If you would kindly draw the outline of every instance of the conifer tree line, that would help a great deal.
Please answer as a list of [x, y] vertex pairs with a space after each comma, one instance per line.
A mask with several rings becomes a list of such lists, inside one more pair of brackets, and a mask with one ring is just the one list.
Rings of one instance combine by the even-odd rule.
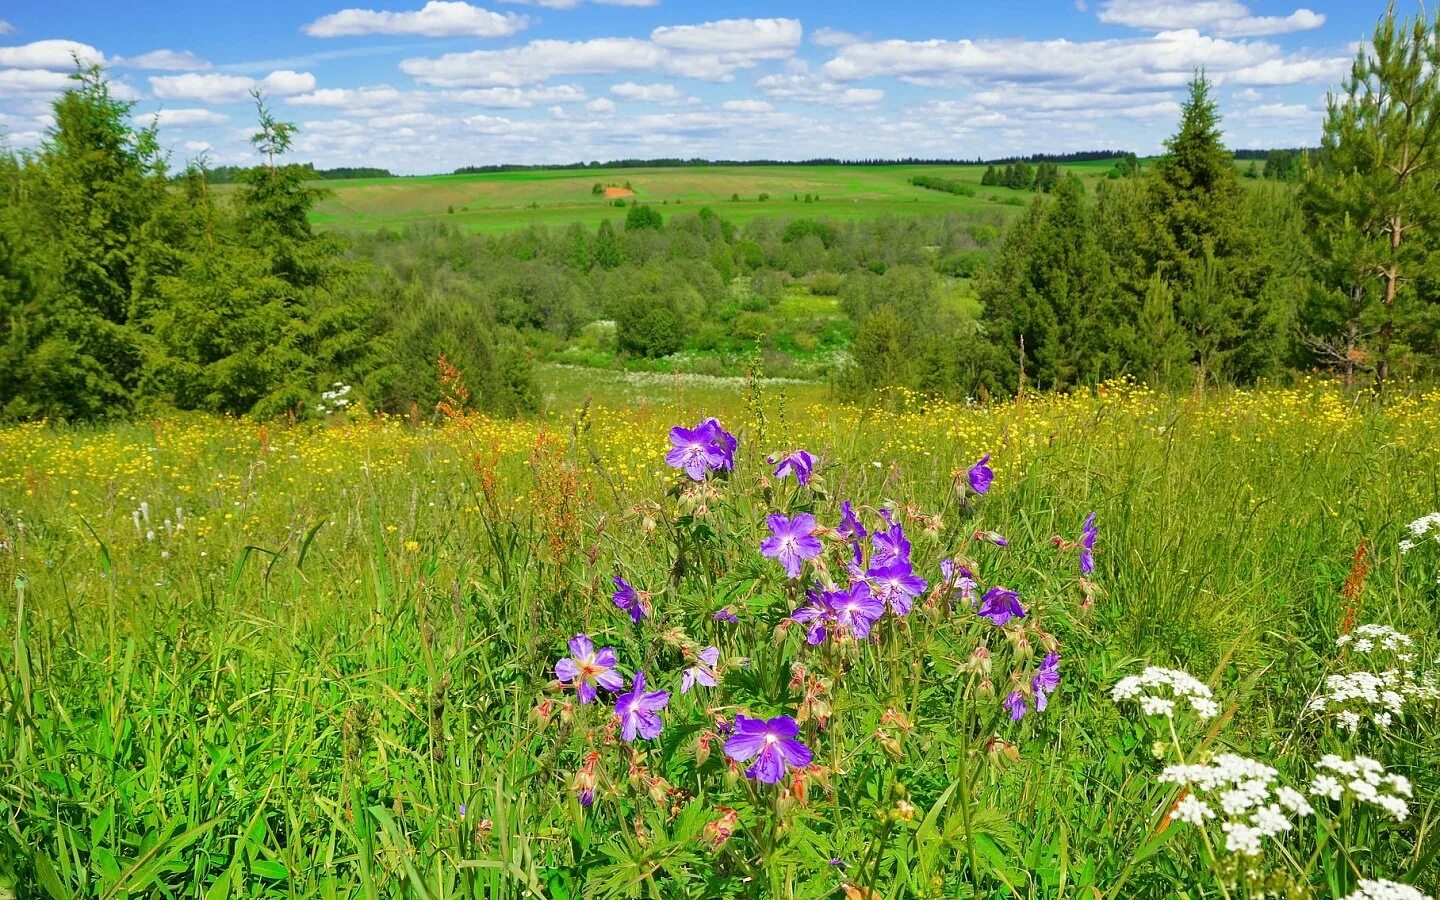
[[1078, 179], [1064, 177], [1048, 198], [1039, 197], [1009, 229], [980, 283], [983, 338], [995, 356], [975, 376], [985, 388], [1008, 391], [1022, 385], [1059, 389], [1128, 374], [1157, 384], [1241, 383], [1315, 367], [1382, 384], [1396, 375], [1432, 377], [1440, 370], [1440, 188], [1440, 30], [1424, 16], [1400, 21], [1392, 9], [1379, 21], [1371, 47], [1360, 50], [1349, 75], [1328, 101], [1321, 149], [1313, 155], [1281, 150], [1266, 157], [1264, 175], [1282, 184], [1244, 186], [1221, 140], [1217, 108], [1202, 72], [1192, 81], [1177, 132], [1166, 142], [1166, 152], [1142, 176], [1101, 182], [1095, 197], [1086, 199]]
[[137, 129], [130, 120], [133, 104], [116, 99], [100, 68], [78, 70], [74, 86], [54, 102], [55, 124], [43, 145], [31, 155], [0, 154], [0, 418], [97, 419], [170, 407], [266, 417], [308, 410], [322, 388], [343, 381], [379, 407], [401, 410], [414, 403], [434, 405], [436, 359], [445, 350], [464, 365], [483, 408], [506, 414], [535, 407], [525, 355], [507, 352], [492, 323], [470, 311], [433, 310], [421, 299], [398, 317], [391, 302], [401, 289], [347, 255], [343, 240], [313, 232], [308, 214], [321, 192], [312, 186], [313, 169], [285, 162], [296, 128], [275, 118], [256, 94], [259, 128], [252, 141], [263, 162], [236, 175], [237, 189], [221, 196], [197, 166], [172, 180], [153, 125]]

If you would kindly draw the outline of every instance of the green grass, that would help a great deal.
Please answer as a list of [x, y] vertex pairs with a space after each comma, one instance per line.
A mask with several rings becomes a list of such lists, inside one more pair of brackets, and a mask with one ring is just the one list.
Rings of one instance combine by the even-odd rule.
[[[984, 166], [890, 166], [805, 166], [560, 170], [327, 181], [321, 185], [334, 193], [318, 205], [313, 218], [319, 226], [368, 230], [425, 221], [445, 221], [475, 232], [501, 232], [531, 225], [562, 226], [576, 221], [593, 226], [605, 219], [623, 220], [626, 211], [591, 193], [594, 184], [630, 184], [637, 194], [631, 201], [658, 206], [665, 215], [693, 212], [706, 205], [739, 224], [761, 216], [825, 216], [846, 220], [879, 215], [927, 215], [995, 209], [1012, 213], [1017, 208], [1002, 201], [1028, 197], [1028, 192], [979, 186]], [[963, 197], [912, 186], [908, 180], [916, 174], [936, 174], [976, 185], [976, 197]], [[1079, 174], [1091, 189], [1111, 166], [1106, 162], [1068, 165], [1061, 168]], [[805, 193], [820, 197], [819, 202], [802, 203]], [[762, 192], [771, 195], [767, 202], [757, 199]]]
[[[441, 427], [364, 419], [292, 426], [191, 417], [78, 429], [30, 425], [0, 431], [0, 893], [25, 897], [826, 897], [956, 897], [1220, 898], [1222, 881], [1194, 827], [1161, 823], [1177, 792], [1156, 780], [1160, 761], [1229, 750], [1265, 760], [1303, 789], [1322, 753], [1371, 754], [1415, 783], [1409, 818], [1397, 824], [1361, 804], [1315, 801], [1318, 811], [1244, 867], [1272, 880], [1271, 896], [1346, 896], [1359, 876], [1400, 878], [1435, 893], [1440, 744], [1436, 703], [1419, 701], [1387, 732], [1348, 737], [1322, 716], [1300, 714], [1322, 677], [1370, 662], [1334, 645], [1352, 604], [1340, 591], [1357, 544], [1370, 541], [1370, 573], [1352, 602], [1360, 622], [1386, 622], [1415, 636], [1427, 666], [1440, 640], [1440, 545], [1398, 553], [1405, 522], [1440, 507], [1440, 394], [1400, 397], [1382, 409], [1330, 387], [1173, 397], [1126, 389], [989, 406], [912, 405], [895, 412], [838, 408], [799, 388], [685, 381], [639, 390], [624, 374], [547, 371], [555, 397], [543, 422], [460, 421]], [[833, 526], [843, 499], [879, 528], [878, 507], [893, 500], [919, 572], [934, 583], [942, 557], [967, 556], [982, 585], [1015, 587], [1030, 614], [1004, 631], [977, 617], [964, 598], [921, 595], [909, 617], [881, 619], [873, 641], [809, 645], [785, 616], [803, 602], [802, 585], [758, 552], [767, 513], [811, 511]], [[567, 708], [552, 667], [581, 630], [670, 693], [660, 741], [619, 742], [608, 703]], [[817, 764], [802, 795], [752, 783], [725, 763], [715, 721], [740, 713], [796, 716]], [[1113, 684], [1149, 663], [1182, 667], [1213, 686], [1223, 714], [1208, 726], [1181, 715], [1176, 733], [1108, 697]], [[667, 429], [716, 413], [740, 438], [734, 474], [703, 493], [664, 467]], [[1047, 711], [1012, 723], [999, 704], [1053, 642], [1061, 655], [1061, 682]], [[1093, 587], [1079, 578], [1074, 549], [1057, 548], [1093, 509], [1100, 528]], [[774, 478], [766, 456], [801, 446], [823, 460], [810, 488]], [[679, 674], [707, 644], [720, 648], [720, 685], [682, 695]], [[652, 617], [636, 626], [609, 599], [617, 573], [651, 595]], [[986, 497], [961, 497], [952, 478], [991, 451], [996, 481]], [[829, 573], [842, 581], [849, 551], [827, 536]], [[594, 772], [596, 804], [583, 809], [573, 787]], [[978, 529], [1004, 533], [1006, 550], [973, 538]], [[739, 614], [736, 626], [712, 620], [722, 606]]]

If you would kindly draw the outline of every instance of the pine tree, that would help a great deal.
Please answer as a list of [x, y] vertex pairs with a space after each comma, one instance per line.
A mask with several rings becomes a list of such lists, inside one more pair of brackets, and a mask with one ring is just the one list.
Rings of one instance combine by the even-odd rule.
[[1440, 213], [1440, 80], [1440, 18], [1433, 23], [1420, 16], [1399, 23], [1392, 4], [1375, 28], [1370, 48], [1359, 51], [1341, 95], [1330, 95], [1322, 140], [1322, 166], [1304, 187], [1303, 196], [1321, 286], [1304, 323], [1320, 359], [1351, 373], [1357, 364], [1372, 367], [1381, 383], [1414, 352], [1440, 353], [1440, 304], [1436, 299], [1440, 277], [1435, 220]]
[[998, 182], [998, 175], [995, 166], [992, 164], [987, 166], [986, 170], [982, 176], [981, 183], [982, 186], [996, 186]]

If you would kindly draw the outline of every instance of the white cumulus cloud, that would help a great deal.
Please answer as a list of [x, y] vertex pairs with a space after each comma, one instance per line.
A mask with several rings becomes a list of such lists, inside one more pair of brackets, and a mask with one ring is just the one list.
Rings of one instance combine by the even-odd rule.
[[1162, 89], [1183, 86], [1200, 67], [1216, 81], [1233, 84], [1283, 84], [1326, 81], [1349, 62], [1342, 58], [1312, 58], [1285, 54], [1277, 45], [1262, 41], [1229, 39], [1205, 35], [1192, 28], [1160, 32], [1152, 36], [1091, 41], [1006, 39], [905, 41], [895, 40], [862, 43], [843, 48], [821, 69], [827, 77], [843, 82], [875, 77], [893, 77], [924, 86], [943, 86], [963, 80], [984, 83], [1042, 83], [1110, 89]]
[[303, 32], [313, 37], [327, 38], [373, 34], [412, 35], [431, 37], [503, 37], [513, 35], [527, 26], [528, 17], [511, 13], [499, 13], [456, 0], [430, 0], [419, 11], [397, 12], [351, 8], [323, 16], [302, 27]]
[[514, 88], [496, 87], [449, 91], [444, 93], [445, 97], [470, 105], [487, 108], [522, 109], [542, 104], [576, 103], [585, 100], [587, 95], [582, 87], [571, 83], [531, 88]]
[[1287, 16], [1254, 16], [1246, 5], [1236, 0], [1105, 0], [1096, 14], [1102, 22], [1140, 29], [1160, 31], [1193, 28], [1223, 36], [1262, 36], [1314, 29], [1323, 25], [1326, 20], [1324, 15], [1301, 7]]
[[35, 69], [0, 69], [0, 97], [5, 97], [57, 93], [64, 90], [73, 83], [66, 73]]
[[674, 84], [660, 83], [640, 84], [628, 81], [611, 86], [610, 92], [621, 99], [640, 102], [661, 103], [677, 103], [684, 101], [684, 95]]
[[148, 81], [155, 96], [161, 99], [186, 99], [213, 103], [244, 102], [252, 90], [259, 89], [263, 94], [277, 96], [295, 95], [313, 91], [316, 85], [315, 77], [311, 73], [278, 70], [257, 81], [249, 77], [216, 73], [190, 73], [172, 76], [151, 76]]
[[212, 64], [190, 51], [177, 51], [166, 49], [160, 49], [133, 57], [123, 57], [115, 60], [116, 65], [129, 68], [162, 71], [177, 71], [181, 72], [206, 71], [213, 68]]
[[77, 57], [81, 64], [104, 64], [107, 58], [96, 47], [70, 40], [42, 40], [23, 45], [0, 47], [0, 66], [27, 69], [46, 69], [62, 71], [74, 70]]
[[173, 109], [163, 108], [147, 115], [137, 115], [136, 118], [142, 121], [147, 121], [152, 118], [157, 119], [162, 127], [167, 126], [181, 127], [193, 125], [216, 124], [228, 121], [228, 116], [211, 110], [199, 108], [177, 108]]
[[765, 101], [748, 99], [725, 101], [722, 105], [722, 109], [729, 112], [742, 113], [764, 113], [773, 111], [773, 105]]
[[600, 75], [630, 72], [659, 72], [710, 81], [729, 81], [737, 70], [752, 67], [762, 60], [790, 57], [804, 34], [799, 22], [791, 19], [732, 19], [689, 25], [654, 28], [649, 39], [608, 37], [577, 41], [544, 39], [498, 50], [478, 50], [402, 60], [400, 70], [425, 84], [440, 87], [521, 87], [559, 76]]

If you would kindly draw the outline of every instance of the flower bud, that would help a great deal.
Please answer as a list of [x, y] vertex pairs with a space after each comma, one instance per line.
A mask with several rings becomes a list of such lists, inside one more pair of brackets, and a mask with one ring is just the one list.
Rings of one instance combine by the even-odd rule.
[[986, 679], [990, 676], [992, 669], [992, 663], [990, 651], [984, 646], [976, 646], [969, 658], [962, 666], [962, 670], [968, 673], [980, 675]]
[[877, 729], [874, 735], [875, 740], [879, 743], [883, 751], [892, 758], [898, 760], [902, 754], [902, 749], [898, 740], [883, 730]]
[[901, 821], [911, 821], [915, 817], [916, 809], [913, 804], [906, 800], [901, 800], [896, 803], [895, 810], [897, 819]]
[[981, 698], [988, 699], [993, 699], [995, 696], [995, 688], [989, 677], [985, 677], [978, 687], [978, 693]]
[[1034, 649], [1024, 631], [1017, 630], [1011, 632], [1007, 632], [1013, 647], [1016, 659], [1024, 663], [1034, 658]]

